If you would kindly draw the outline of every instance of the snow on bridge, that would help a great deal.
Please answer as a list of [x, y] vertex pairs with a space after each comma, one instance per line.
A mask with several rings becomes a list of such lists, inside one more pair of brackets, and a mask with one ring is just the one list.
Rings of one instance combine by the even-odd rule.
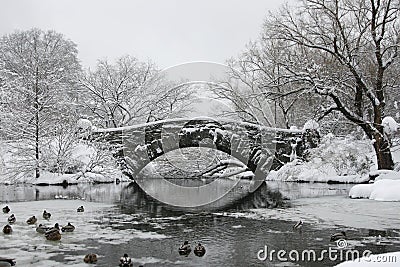
[[249, 123], [224, 119], [200, 118], [190, 119], [182, 118], [158, 121], [119, 128], [97, 129], [92, 132], [92, 139], [106, 141], [119, 148], [118, 156], [122, 159], [121, 164], [126, 165], [132, 177], [138, 174], [147, 164], [166, 153], [178, 149], [190, 147], [205, 147], [218, 150], [227, 153], [240, 161], [260, 179], [264, 179], [271, 168], [276, 169], [295, 156], [301, 157], [305, 149], [316, 146], [319, 141], [318, 131], [314, 129], [292, 130], [275, 128]]

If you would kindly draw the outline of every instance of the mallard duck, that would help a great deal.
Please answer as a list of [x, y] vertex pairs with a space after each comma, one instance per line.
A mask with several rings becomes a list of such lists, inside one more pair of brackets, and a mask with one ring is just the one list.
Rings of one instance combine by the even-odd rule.
[[36, 228], [36, 232], [43, 234], [45, 234], [49, 229], [50, 231], [50, 227], [48, 227], [42, 224], [38, 224], [40, 225]]
[[303, 226], [303, 222], [301, 220], [299, 221], [294, 225], [293, 226], [293, 230], [301, 230], [302, 226]]
[[97, 255], [92, 253], [91, 254], [87, 254], [84, 258], [84, 262], [87, 263], [92, 264], [97, 263]]
[[191, 250], [191, 249], [190, 245], [188, 241], [184, 241], [184, 244], [180, 246], [178, 251], [180, 255], [183, 255], [188, 256], [190, 254]]
[[347, 237], [346, 238], [346, 233], [344, 231], [340, 231], [342, 232], [332, 234], [330, 237], [330, 241], [336, 241], [342, 239], [346, 239]]
[[204, 255], [206, 252], [205, 248], [202, 244], [201, 246], [201, 243], [198, 243], [196, 247], [194, 249], [194, 253], [195, 255], [200, 257], [204, 256]]
[[50, 213], [45, 210], [43, 212], [43, 218], [47, 220], [49, 220], [51, 216], [51, 213]]
[[12, 224], [16, 222], [16, 218], [15, 218], [14, 214], [11, 214], [11, 215], [8, 219], [9, 224]]
[[56, 230], [59, 231], [60, 229], [58, 222], [57, 224], [56, 222], [54, 226], [49, 228], [48, 231]]
[[9, 213], [10, 212], [10, 208], [8, 206], [4, 206], [6, 207], [3, 207], [2, 211], [3, 209], [3, 213]]
[[131, 258], [127, 255], [129, 254], [124, 253], [126, 254], [122, 255], [124, 256], [120, 258], [120, 262], [119, 266], [122, 267], [133, 267], [133, 264]]
[[61, 230], [63, 232], [73, 232], [75, 229], [75, 225], [74, 227], [71, 223], [67, 222], [69, 223], [67, 225], [62, 227]]
[[56, 241], [60, 240], [61, 239], [61, 235], [59, 231], [60, 230], [59, 225], [57, 222], [54, 227], [50, 228], [49, 230], [45, 232], [45, 236], [47, 240]]
[[17, 265], [16, 264], [15, 260], [10, 258], [6, 258], [0, 257], [0, 267], [13, 266]]
[[3, 228], [3, 233], [6, 234], [11, 234], [13, 230], [11, 226], [7, 224], [7, 226], [6, 224]]
[[85, 207], [82, 206], [78, 207], [77, 212], [84, 212], [84, 208]]
[[27, 224], [31, 224], [29, 225], [34, 224], [37, 222], [37, 218], [34, 216], [30, 217], [27, 221], [26, 220]]

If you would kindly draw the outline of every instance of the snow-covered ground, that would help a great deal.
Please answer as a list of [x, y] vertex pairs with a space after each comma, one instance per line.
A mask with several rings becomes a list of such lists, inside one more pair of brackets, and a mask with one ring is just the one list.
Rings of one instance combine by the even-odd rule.
[[384, 201], [400, 201], [400, 173], [396, 176], [396, 180], [390, 179], [381, 179], [376, 181], [372, 184], [368, 184], [356, 185], [350, 189], [349, 196], [352, 198], [368, 198], [373, 200]]
[[[370, 172], [369, 176], [374, 177], [375, 182], [368, 184], [364, 184], [356, 185], [352, 187], [349, 193], [349, 198], [365, 198], [380, 201], [400, 201], [400, 171], [382, 170], [376, 170]], [[395, 162], [399, 167], [400, 157], [400, 147], [399, 146], [392, 148], [392, 154]]]
[[110, 155], [102, 155], [104, 152], [83, 141], [76, 142], [71, 150], [71, 154], [68, 160], [75, 166], [77, 166], [74, 173], [60, 173], [52, 172], [46, 169], [42, 170], [39, 178], [34, 178], [34, 174], [33, 170], [27, 173], [25, 172], [18, 172], [18, 166], [14, 164], [18, 160], [12, 152], [15, 144], [0, 141], [0, 183], [10, 184], [17, 183], [46, 184], [52, 185], [65, 183], [72, 184], [99, 182], [114, 182], [117, 178], [121, 181], [128, 181], [129, 179], [123, 175]]

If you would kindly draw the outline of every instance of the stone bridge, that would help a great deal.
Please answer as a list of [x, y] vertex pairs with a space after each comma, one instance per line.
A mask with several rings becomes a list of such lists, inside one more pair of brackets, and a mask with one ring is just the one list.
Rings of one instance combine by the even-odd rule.
[[254, 124], [224, 119], [200, 118], [196, 119], [175, 119], [163, 120], [137, 125], [120, 128], [99, 129], [92, 132], [91, 140], [106, 141], [119, 149], [117, 155], [122, 168], [128, 171], [129, 176], [133, 179], [147, 164], [166, 153], [177, 149], [191, 147], [205, 147], [218, 150], [227, 153], [243, 163], [259, 179], [264, 180], [270, 169], [278, 169], [294, 155], [302, 158], [305, 150], [316, 146], [320, 140], [317, 132], [312, 130], [303, 131], [272, 128]]

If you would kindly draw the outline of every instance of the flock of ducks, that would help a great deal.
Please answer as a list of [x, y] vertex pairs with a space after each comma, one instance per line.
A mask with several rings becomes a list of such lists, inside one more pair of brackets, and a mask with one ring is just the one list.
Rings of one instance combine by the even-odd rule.
[[[47, 240], [54, 241], [59, 241], [61, 238], [61, 232], [72, 232], [75, 230], [75, 226], [68, 222], [67, 225], [60, 227], [57, 222], [53, 227], [49, 227], [42, 224], [39, 224], [36, 229], [36, 232], [43, 234]], [[184, 241], [184, 243], [179, 247], [178, 251], [180, 255], [187, 256], [191, 253], [192, 250], [189, 241]], [[13, 230], [11, 225], [16, 222], [16, 218], [14, 214], [11, 214], [8, 219], [8, 224], [3, 227], [3, 234], [11, 234]], [[132, 261], [128, 254], [124, 254], [120, 259], [119, 266], [122, 267], [133, 267]], [[205, 247], [199, 242], [195, 247], [193, 251], [196, 256], [201, 257], [205, 255], [206, 251]], [[346, 233], [344, 231], [335, 233], [330, 236], [330, 241], [334, 241], [343, 240], [347, 239]], [[97, 254], [87, 254], [84, 258], [84, 262], [91, 264], [97, 263]], [[4, 258], [0, 257], [0, 267], [2, 263], [9, 264], [8, 266], [14, 266], [16, 262], [12, 259]], [[300, 220], [293, 226], [293, 230], [301, 231], [304, 222]], [[37, 223], [38, 219], [34, 216], [28, 218], [26, 222], [29, 226]], [[48, 220], [51, 218], [51, 213], [44, 210], [42, 215], [43, 219]], [[7, 205], [2, 209], [4, 214], [8, 214], [11, 210]], [[77, 207], [77, 212], [84, 212], [84, 206]]]
[[[36, 232], [44, 235], [47, 240], [54, 241], [59, 241], [62, 236], [60, 232], [72, 232], [75, 230], [75, 226], [68, 222], [67, 225], [61, 227], [57, 222], [53, 227], [44, 226], [46, 225], [40, 223], [36, 228]], [[16, 218], [14, 214], [11, 214], [8, 218], [8, 224], [3, 227], [3, 233], [7, 235], [12, 234], [13, 230], [11, 225], [16, 222]], [[131, 259], [128, 254], [124, 254], [120, 259], [119, 264], [120, 267], [133, 267], [133, 263]], [[190, 242], [186, 241], [180, 246], [178, 251], [180, 255], [188, 256], [191, 252]], [[97, 254], [90, 253], [85, 256], [83, 260], [84, 262], [89, 264], [93, 264], [97, 263], [98, 259]], [[195, 247], [193, 251], [195, 255], [201, 257], [205, 255], [206, 251], [204, 246], [199, 243]], [[15, 266], [16, 263], [14, 259], [0, 257], [0, 266]], [[37, 216], [32, 216], [26, 220], [27, 225], [32, 225], [37, 224], [38, 220]], [[42, 214], [43, 219], [50, 220], [52, 214], [45, 210], [44, 210]], [[8, 214], [11, 210], [8, 205], [3, 208], [3, 213]], [[85, 207], [81, 206], [76, 209], [78, 213], [84, 212], [84, 208]], [[138, 266], [143, 267], [143, 265]]]
[[[60, 231], [65, 232], [72, 232], [75, 230], [75, 226], [68, 222], [67, 225], [60, 227], [57, 222], [53, 227], [49, 227], [42, 224], [39, 224], [36, 228], [36, 232], [40, 233], [45, 235], [46, 239], [52, 241], [57, 241], [61, 239], [61, 235]], [[12, 224], [16, 223], [16, 218], [14, 214], [11, 214], [8, 218], [8, 224], [3, 227], [3, 234], [11, 234], [13, 231]], [[38, 219], [35, 215], [26, 220], [27, 225], [32, 225], [37, 224]], [[46, 220], [50, 220], [52, 214], [44, 210], [42, 216]], [[7, 205], [2, 209], [4, 214], [8, 214], [11, 210]], [[82, 205], [77, 211], [82, 213], [84, 209]]]
[[[46, 226], [43, 224], [39, 224], [36, 228], [36, 232], [44, 235], [47, 240], [54, 241], [59, 241], [62, 237], [60, 232], [73, 232], [76, 227], [69, 222], [65, 226], [59, 227], [61, 226], [57, 223], [52, 227]], [[3, 227], [3, 233], [7, 235], [12, 234], [13, 230], [12, 225], [16, 223], [16, 218], [14, 214], [12, 214], [7, 218], [8, 224]], [[15, 266], [16, 263], [14, 259], [0, 257], [0, 266]], [[89, 254], [84, 257], [84, 263], [97, 263], [97, 254]], [[26, 220], [27, 225], [32, 225], [37, 224], [38, 220], [37, 216], [32, 216]], [[42, 214], [43, 219], [50, 220], [52, 214], [44, 210]], [[130, 257], [125, 257], [124, 266], [121, 261], [120, 266], [126, 267], [130, 267], [133, 265], [126, 265], [126, 262], [131, 262]], [[8, 214], [11, 210], [8, 206], [4, 206], [2, 210], [4, 214]], [[77, 212], [84, 212], [84, 206], [77, 207]]]

